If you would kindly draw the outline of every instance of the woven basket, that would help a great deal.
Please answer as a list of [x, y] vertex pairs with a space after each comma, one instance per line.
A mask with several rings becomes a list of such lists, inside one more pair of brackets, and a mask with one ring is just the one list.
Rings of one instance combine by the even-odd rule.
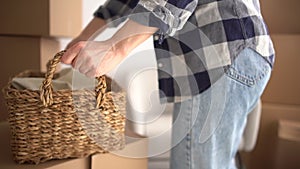
[[11, 142], [11, 148], [13, 155], [15, 161], [19, 163], [33, 163], [37, 164], [52, 159], [62, 159], [74, 157], [83, 157], [95, 153], [106, 153], [109, 151], [122, 149], [124, 147], [125, 111], [125, 93], [120, 90], [117, 92], [113, 92], [108, 89], [112, 80], [104, 76], [97, 78], [98, 82], [95, 90], [90, 90], [86, 89], [80, 90], [63, 90], [53, 91], [52, 86], [52, 79], [59, 75], [54, 73], [57, 65], [60, 61], [60, 59], [64, 52], [62, 51], [49, 61], [47, 73], [27, 71], [23, 72], [15, 77], [46, 77], [39, 90], [19, 90], [13, 87], [11, 80], [3, 90], [9, 112], [9, 121], [12, 135]]

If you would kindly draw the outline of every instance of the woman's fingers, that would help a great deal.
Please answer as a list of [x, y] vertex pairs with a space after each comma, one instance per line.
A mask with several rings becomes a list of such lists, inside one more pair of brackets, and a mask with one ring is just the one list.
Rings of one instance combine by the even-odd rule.
[[62, 56], [61, 61], [63, 63], [68, 64], [72, 64], [73, 60], [77, 57], [80, 52], [84, 47], [86, 44], [86, 42], [82, 42], [84, 41], [80, 42], [79, 42], [74, 45], [68, 49], [64, 55]]
[[104, 74], [97, 69], [90, 69], [89, 71], [85, 73], [85, 75], [91, 78], [96, 77], [103, 75]]
[[75, 65], [75, 67], [74, 68], [79, 70], [80, 73], [85, 74], [92, 69], [94, 69], [94, 67], [95, 67], [91, 58], [90, 57], [90, 56], [82, 54]]
[[121, 61], [118, 53], [116, 51], [118, 50], [112, 50], [111, 46], [107, 43], [103, 42], [79, 42], [68, 49], [66, 52], [62, 57], [61, 61], [66, 64], [71, 64], [73, 68], [74, 68], [84, 75], [91, 77], [96, 77], [104, 74], [108, 72], [112, 69]]

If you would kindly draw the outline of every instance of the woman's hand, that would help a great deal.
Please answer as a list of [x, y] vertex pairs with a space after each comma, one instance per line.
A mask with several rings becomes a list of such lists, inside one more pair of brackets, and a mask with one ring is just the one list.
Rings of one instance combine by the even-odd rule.
[[88, 40], [86, 39], [88, 38], [84, 38], [80, 35], [78, 36], [71, 41], [67, 44], [66, 49], [68, 49], [79, 42], [84, 41]]
[[123, 46], [115, 44], [109, 41], [103, 41], [99, 42], [95, 41], [81, 41], [68, 48], [66, 52], [62, 57], [61, 61], [66, 64], [70, 64], [74, 68], [78, 70], [82, 73], [89, 77], [97, 77], [107, 73], [117, 66], [128, 54]]
[[113, 37], [108, 40], [99, 42], [95, 41], [81, 41], [71, 46], [71, 44], [62, 58], [61, 61], [66, 64], [71, 64], [75, 69], [89, 77], [95, 77], [100, 76], [107, 73], [117, 66], [131, 51], [151, 36], [155, 32], [159, 29], [153, 27], [149, 27], [141, 25], [133, 21], [129, 20], [115, 33]]

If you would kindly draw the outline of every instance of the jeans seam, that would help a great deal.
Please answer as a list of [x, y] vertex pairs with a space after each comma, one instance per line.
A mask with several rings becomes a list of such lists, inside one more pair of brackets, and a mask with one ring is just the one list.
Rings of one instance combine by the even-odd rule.
[[188, 124], [188, 131], [186, 137], [186, 143], [187, 141], [186, 149], [187, 167], [187, 168], [191, 169], [192, 168], [191, 165], [191, 161], [192, 157], [191, 159], [192, 152], [191, 154], [192, 144], [191, 139], [192, 133], [191, 118], [193, 110], [193, 99], [191, 102], [192, 104], [190, 108], [190, 112], [187, 114], [186, 119], [186, 120]]
[[192, 155], [191, 151], [191, 147], [192, 149], [191, 144], [191, 135], [189, 132], [187, 135], [187, 140], [186, 138], [187, 144], [187, 148], [186, 146], [187, 150], [187, 155], [186, 153], [187, 161], [187, 168], [191, 169], [191, 153]]

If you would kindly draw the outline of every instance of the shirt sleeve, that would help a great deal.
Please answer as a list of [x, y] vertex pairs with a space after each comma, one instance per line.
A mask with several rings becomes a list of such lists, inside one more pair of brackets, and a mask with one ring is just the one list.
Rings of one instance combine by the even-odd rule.
[[129, 18], [134, 21], [146, 26], [156, 27], [160, 30], [159, 32], [165, 35], [173, 36], [178, 30], [182, 29], [185, 24], [196, 8], [198, 0], [140, 0], [139, 2], [133, 10]]
[[105, 20], [107, 21], [109, 27], [115, 27], [119, 25], [121, 23], [126, 20], [128, 16], [133, 10], [136, 6], [138, 4], [139, 0], [107, 0], [105, 4], [101, 6], [94, 12], [94, 16]]

